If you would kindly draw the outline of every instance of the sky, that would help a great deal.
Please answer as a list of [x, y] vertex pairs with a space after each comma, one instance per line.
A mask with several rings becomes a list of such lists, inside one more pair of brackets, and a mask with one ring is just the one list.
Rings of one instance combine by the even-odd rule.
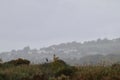
[[39, 49], [39, 48], [48, 46], [54, 44], [59, 44], [59, 43], [75, 41], [79, 42], [83, 41], [94, 40], [100, 38], [110, 38], [108, 39], [116, 38], [120, 37], [120, 0], [0, 0], [0, 52], [5, 51], [9, 51], [13, 49], [20, 49], [26, 46], [30, 46], [31, 48], [35, 48]]

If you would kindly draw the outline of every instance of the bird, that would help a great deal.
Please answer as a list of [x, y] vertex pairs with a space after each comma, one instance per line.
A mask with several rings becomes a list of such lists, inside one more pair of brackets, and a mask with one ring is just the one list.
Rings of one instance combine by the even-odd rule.
[[46, 58], [46, 62], [48, 62], [48, 58]]

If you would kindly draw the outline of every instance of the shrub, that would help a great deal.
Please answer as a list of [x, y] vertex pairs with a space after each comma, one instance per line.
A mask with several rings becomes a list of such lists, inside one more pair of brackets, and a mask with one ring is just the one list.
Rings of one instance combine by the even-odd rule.
[[62, 75], [68, 76], [72, 76], [74, 73], [75, 72], [73, 68], [69, 67], [64, 67], [55, 72], [55, 77], [58, 77]]
[[4, 63], [7, 64], [11, 64], [16, 66], [23, 65], [29, 65], [30, 63], [30, 61], [29, 60], [18, 58], [20, 59], [15, 60], [11, 60], [11, 61]]
[[112, 68], [120, 68], [120, 64], [118, 63], [116, 63], [112, 65]]
[[0, 80], [5, 80], [5, 75], [4, 74], [0, 74]]
[[70, 80], [69, 77], [70, 76], [60, 75], [62, 76], [58, 77], [58, 80]]

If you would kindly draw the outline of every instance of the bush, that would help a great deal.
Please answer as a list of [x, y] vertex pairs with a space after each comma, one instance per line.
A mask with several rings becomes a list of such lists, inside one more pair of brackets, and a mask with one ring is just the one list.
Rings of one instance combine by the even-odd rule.
[[11, 64], [16, 66], [23, 65], [29, 65], [30, 63], [30, 61], [28, 60], [22, 59], [20, 58], [16, 60], [11, 60], [11, 61], [4, 63], [7, 64]]
[[118, 63], [116, 63], [112, 65], [112, 68], [120, 68], [120, 64]]
[[0, 80], [5, 80], [5, 75], [4, 74], [0, 74]]
[[55, 72], [55, 77], [58, 77], [62, 75], [68, 76], [72, 76], [74, 73], [75, 72], [73, 68], [69, 67], [64, 67]]

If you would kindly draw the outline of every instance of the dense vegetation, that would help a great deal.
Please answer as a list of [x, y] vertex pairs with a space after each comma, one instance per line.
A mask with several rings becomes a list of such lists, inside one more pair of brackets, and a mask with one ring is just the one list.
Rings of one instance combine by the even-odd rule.
[[22, 59], [13, 60], [8, 62], [2, 63], [0, 65], [0, 80], [120, 80], [120, 64], [114, 64], [110, 66], [98, 65], [100, 66], [91, 66], [86, 65], [82, 66], [83, 65], [79, 66], [71, 66], [67, 64], [62, 60], [58, 59], [55, 58], [52, 62], [47, 62], [42, 64], [38, 64], [36, 65], [30, 64], [28, 60]]

